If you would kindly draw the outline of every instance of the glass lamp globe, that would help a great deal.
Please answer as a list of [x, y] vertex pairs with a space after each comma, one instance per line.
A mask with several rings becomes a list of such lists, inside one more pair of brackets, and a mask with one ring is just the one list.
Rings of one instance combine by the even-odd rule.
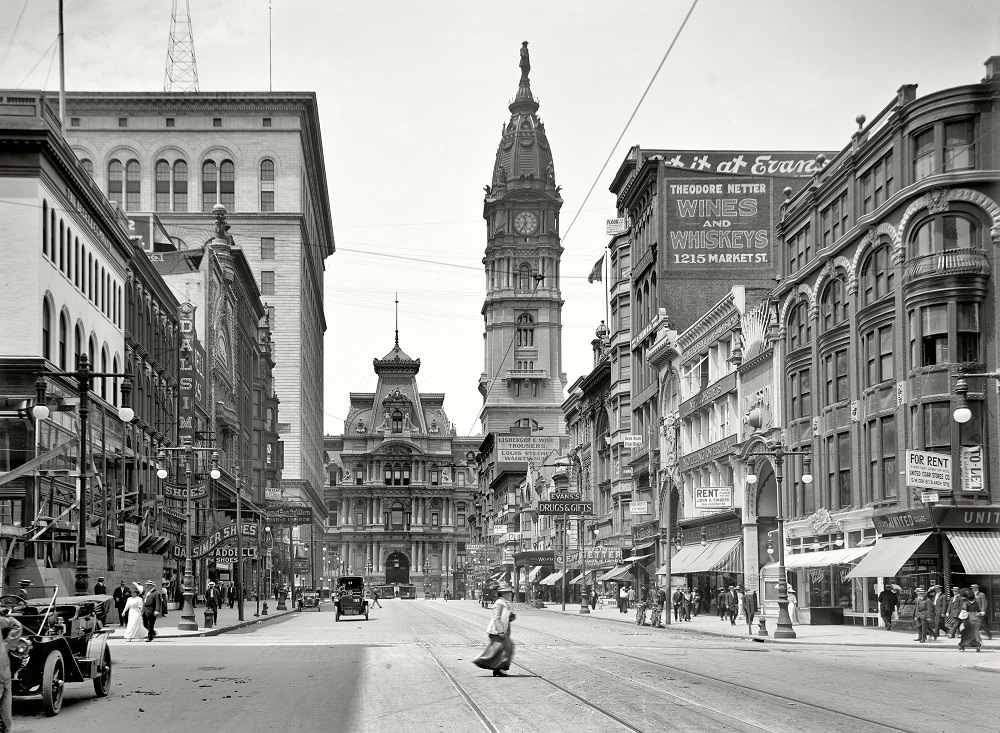
[[156, 474], [159, 479], [163, 479], [167, 478], [168, 472], [166, 468], [157, 468]]
[[121, 421], [127, 424], [132, 422], [135, 416], [134, 410], [130, 407], [121, 407], [118, 411], [118, 415]]
[[210, 475], [213, 480], [218, 480], [221, 476], [221, 472], [218, 468], [214, 468], [210, 471]]
[[972, 412], [968, 406], [960, 406], [953, 411], [953, 417], [956, 422], [964, 424], [970, 421], [972, 416]]

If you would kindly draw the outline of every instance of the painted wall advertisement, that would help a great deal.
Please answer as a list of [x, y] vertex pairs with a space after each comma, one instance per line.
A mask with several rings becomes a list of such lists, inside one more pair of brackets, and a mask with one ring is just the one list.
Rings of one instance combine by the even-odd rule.
[[667, 267], [675, 272], [687, 269], [716, 269], [719, 265], [767, 269], [772, 266], [773, 246], [773, 199], [775, 182], [768, 178], [700, 177], [694, 178], [667, 178], [665, 182], [668, 196], [667, 215], [668, 242], [667, 249]]

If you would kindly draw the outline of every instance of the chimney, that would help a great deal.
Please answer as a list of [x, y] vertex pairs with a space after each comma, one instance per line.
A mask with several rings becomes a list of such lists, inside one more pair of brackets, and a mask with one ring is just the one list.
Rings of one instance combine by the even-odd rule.
[[1000, 56], [991, 56], [985, 63], [986, 75], [983, 80], [984, 83], [996, 82], [1000, 82]]

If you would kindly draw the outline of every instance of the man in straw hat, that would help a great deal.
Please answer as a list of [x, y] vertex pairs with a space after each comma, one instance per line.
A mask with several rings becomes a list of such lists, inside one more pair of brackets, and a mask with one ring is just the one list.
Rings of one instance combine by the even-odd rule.
[[914, 640], [924, 644], [930, 625], [930, 621], [933, 614], [933, 604], [931, 600], [927, 598], [926, 591], [922, 586], [915, 589], [916, 596], [915, 607], [915, 618], [917, 626], [918, 637]]
[[487, 633], [490, 639], [490, 643], [485, 651], [472, 662], [480, 667], [493, 670], [493, 677], [507, 677], [505, 670], [509, 670], [514, 653], [514, 645], [510, 637], [510, 623], [516, 617], [512, 610], [511, 603], [513, 596], [513, 589], [507, 582], [501, 582], [497, 589], [497, 599], [494, 604], [493, 613], [487, 628]]
[[156, 635], [155, 628], [156, 619], [162, 615], [165, 610], [165, 602], [156, 584], [151, 580], [147, 580], [145, 584], [146, 588], [146, 592], [143, 600], [143, 620], [148, 632], [146, 641], [151, 643]]

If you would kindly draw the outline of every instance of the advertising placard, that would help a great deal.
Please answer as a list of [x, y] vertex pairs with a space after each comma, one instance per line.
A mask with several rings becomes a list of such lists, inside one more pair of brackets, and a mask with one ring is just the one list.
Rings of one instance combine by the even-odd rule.
[[139, 524], [125, 523], [123, 526], [124, 552], [137, 552], [139, 543]]
[[906, 485], [911, 488], [952, 491], [951, 464], [952, 459], [950, 455], [942, 453], [912, 450], [906, 450]]
[[643, 443], [643, 436], [638, 434], [626, 434], [622, 436], [622, 443], [623, 447], [630, 448], [640, 447]]
[[961, 450], [961, 462], [962, 490], [968, 492], [976, 492], [985, 491], [984, 474], [983, 451], [982, 446], [963, 446]]
[[615, 218], [606, 220], [606, 236], [616, 236], [625, 232], [629, 226], [629, 221], [627, 217], [625, 218]]
[[552, 451], [558, 449], [558, 439], [553, 437], [498, 435], [496, 441], [497, 463], [506, 463], [525, 464], [532, 463], [537, 465], [542, 463]]
[[705, 509], [711, 509], [730, 508], [732, 505], [732, 486], [723, 486], [721, 487], [701, 487], [695, 488], [695, 504], [696, 508]]
[[634, 501], [629, 504], [629, 510], [631, 515], [639, 515], [648, 514], [648, 501]]
[[923, 491], [920, 495], [920, 499], [921, 503], [926, 504], [930, 504], [935, 503], [939, 501], [939, 496], [937, 492]]
[[594, 515], [593, 501], [564, 502], [558, 501], [540, 501], [538, 504], [538, 511], [539, 515], [559, 515], [563, 514], [578, 515]]
[[492, 534], [497, 536], [501, 535], [505, 535], [507, 532], [507, 525], [493, 525], [493, 529]]
[[[236, 560], [240, 557], [237, 547], [220, 547], [215, 549], [215, 559], [223, 561]], [[245, 559], [253, 559], [257, 557], [257, 548], [253, 546], [247, 546], [242, 548], [242, 557]]]
[[681, 269], [698, 270], [727, 269], [735, 265], [742, 268], [767, 269], [772, 266], [773, 198], [774, 182], [768, 178], [700, 177], [696, 180], [689, 178], [667, 178], [666, 183], [669, 200], [666, 211], [668, 232], [667, 253], [669, 267], [675, 272]]

